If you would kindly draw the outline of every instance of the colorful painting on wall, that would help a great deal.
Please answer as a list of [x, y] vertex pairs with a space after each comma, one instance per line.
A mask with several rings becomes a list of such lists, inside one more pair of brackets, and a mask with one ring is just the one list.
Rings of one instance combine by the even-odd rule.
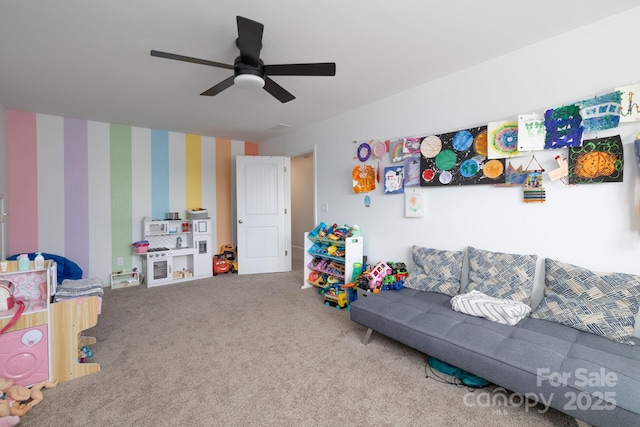
[[581, 109], [580, 113], [583, 119], [582, 124], [585, 132], [596, 132], [602, 130], [618, 127], [620, 120], [622, 94], [618, 90], [608, 94], [581, 101], [579, 105]]
[[620, 122], [630, 122], [640, 120], [640, 84], [636, 84], [615, 89], [621, 93], [621, 101]]
[[574, 104], [554, 109], [550, 109], [545, 112], [544, 120], [545, 126], [545, 149], [556, 149], [570, 147], [576, 147], [581, 146], [583, 129], [579, 106]]
[[392, 166], [390, 167], [384, 167], [384, 194], [400, 194], [404, 192], [404, 166]]
[[518, 116], [518, 151], [531, 151], [544, 149], [545, 141], [545, 130], [544, 119], [538, 114], [533, 113], [529, 114], [522, 114]]
[[504, 171], [504, 160], [493, 159], [488, 161], [487, 134], [487, 125], [449, 133], [425, 137], [422, 141], [420, 150], [421, 154], [421, 168], [420, 186], [491, 184], [504, 183], [505, 178]]
[[499, 159], [501, 158], [512, 157], [518, 154], [518, 122], [509, 121], [488, 122], [488, 159]]
[[360, 165], [354, 167], [352, 171], [352, 184], [354, 193], [364, 193], [369, 192], [375, 190], [376, 186], [376, 172], [373, 166], [369, 165]]
[[404, 162], [404, 187], [420, 186], [420, 157], [407, 157]]
[[624, 161], [622, 141], [619, 135], [609, 137], [593, 139], [584, 141], [581, 147], [577, 147], [569, 149], [568, 157], [569, 171], [569, 184], [575, 184], [595, 183], [608, 182], [622, 182], [623, 178]]

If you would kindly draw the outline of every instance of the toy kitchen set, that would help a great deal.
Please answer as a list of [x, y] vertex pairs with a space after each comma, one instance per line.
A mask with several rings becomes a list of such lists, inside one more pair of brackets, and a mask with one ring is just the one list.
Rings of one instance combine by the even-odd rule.
[[133, 244], [133, 253], [142, 257], [145, 280], [147, 287], [152, 287], [212, 276], [212, 258], [211, 247], [212, 225], [207, 210], [191, 210], [187, 212], [187, 219], [181, 220], [176, 212], [167, 213], [167, 219], [157, 220], [145, 217], [142, 222], [142, 241]]

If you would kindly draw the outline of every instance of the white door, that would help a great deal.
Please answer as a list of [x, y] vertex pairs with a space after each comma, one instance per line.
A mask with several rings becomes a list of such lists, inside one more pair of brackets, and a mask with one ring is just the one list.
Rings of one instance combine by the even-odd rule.
[[291, 271], [291, 251], [290, 182], [290, 159], [286, 157], [262, 156], [236, 156], [236, 186], [237, 250], [239, 274], [250, 274]]

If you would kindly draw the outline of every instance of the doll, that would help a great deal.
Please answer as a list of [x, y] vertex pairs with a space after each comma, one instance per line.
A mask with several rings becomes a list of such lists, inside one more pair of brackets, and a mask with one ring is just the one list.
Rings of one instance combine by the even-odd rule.
[[21, 416], [26, 414], [30, 409], [38, 404], [42, 401], [44, 396], [42, 392], [42, 388], [52, 388], [57, 386], [57, 382], [43, 381], [29, 388], [19, 385], [17, 385], [11, 380], [0, 378], [0, 390], [5, 396], [3, 400], [9, 405], [10, 411], [10, 415], [14, 415]]

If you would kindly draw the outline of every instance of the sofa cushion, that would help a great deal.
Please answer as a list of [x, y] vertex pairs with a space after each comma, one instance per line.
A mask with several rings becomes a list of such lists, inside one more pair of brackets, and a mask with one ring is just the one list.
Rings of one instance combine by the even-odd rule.
[[620, 273], [605, 273], [591, 271], [585, 268], [546, 258], [545, 263], [545, 286], [544, 298], [530, 317], [549, 320], [633, 346], [635, 342], [630, 339], [635, 325], [635, 317], [638, 312], [640, 292], [640, 276]]
[[514, 300], [529, 304], [531, 295], [537, 255], [521, 255], [496, 252], [468, 247], [469, 267], [469, 282], [466, 291], [476, 290], [489, 296], [497, 298]]
[[464, 257], [464, 252], [460, 251], [450, 251], [426, 248], [413, 245], [412, 250], [413, 260], [416, 266], [411, 270], [407, 278], [405, 279], [404, 286], [416, 290], [436, 292], [451, 296], [455, 295], [459, 292], [461, 280], [462, 269]]

